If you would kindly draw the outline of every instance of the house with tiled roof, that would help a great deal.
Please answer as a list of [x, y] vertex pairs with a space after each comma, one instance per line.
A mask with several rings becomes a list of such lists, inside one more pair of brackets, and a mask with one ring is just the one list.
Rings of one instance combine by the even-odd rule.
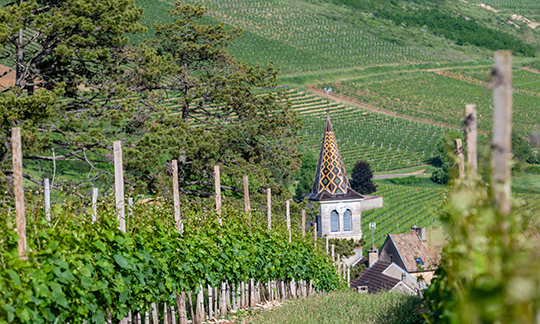
[[361, 219], [361, 212], [375, 208], [382, 207], [383, 201], [381, 196], [365, 196], [358, 193], [351, 188], [344, 164], [340, 154], [330, 119], [330, 115], [328, 113], [325, 125], [319, 157], [312, 191], [306, 195], [310, 201], [320, 202], [320, 215], [316, 218], [317, 230], [317, 234], [322, 237], [326, 236], [330, 238], [342, 238], [359, 240], [362, 238]]
[[[380, 250], [379, 259], [385, 262], [393, 262], [405, 270], [412, 276], [418, 279], [421, 277], [425, 283], [429, 284], [434, 275], [434, 273], [440, 263], [442, 249], [444, 242], [444, 238], [440, 231], [433, 231], [429, 234], [424, 227], [418, 227], [414, 226], [411, 232], [396, 234], [388, 234]], [[427, 238], [431, 236], [431, 240]]]
[[399, 291], [411, 295], [421, 295], [426, 286], [420, 283], [406, 271], [393, 262], [382, 261], [377, 258], [378, 252], [374, 247], [369, 253], [369, 257], [362, 259], [352, 266], [357, 266], [362, 263], [368, 266], [361, 273], [359, 278], [354, 279], [350, 281], [350, 287], [361, 293], [376, 293], [382, 291]]

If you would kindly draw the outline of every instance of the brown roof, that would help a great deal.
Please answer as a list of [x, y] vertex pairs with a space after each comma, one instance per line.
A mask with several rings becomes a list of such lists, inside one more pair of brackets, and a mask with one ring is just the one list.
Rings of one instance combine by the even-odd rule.
[[[406, 269], [405, 270], [409, 272], [421, 271], [431, 269], [436, 269], [440, 262], [441, 257], [442, 245], [432, 244], [427, 244], [430, 242], [422, 242], [416, 232], [408, 232], [410, 233], [393, 234], [389, 234], [390, 239], [394, 245]], [[415, 258], [421, 258], [424, 264], [420, 269]]]
[[377, 292], [383, 290], [389, 290], [396, 286], [400, 281], [400, 280], [393, 278], [383, 274], [383, 273], [392, 263], [379, 260], [373, 266], [362, 271], [360, 278], [355, 279], [350, 282], [351, 287], [356, 288], [362, 286], [368, 286], [368, 292], [372, 293]]

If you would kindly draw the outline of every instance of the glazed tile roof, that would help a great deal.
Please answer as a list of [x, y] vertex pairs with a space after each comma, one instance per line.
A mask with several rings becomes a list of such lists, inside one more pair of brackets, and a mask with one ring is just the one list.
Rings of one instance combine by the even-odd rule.
[[313, 188], [309, 198], [314, 200], [339, 199], [346, 199], [363, 198], [362, 196], [350, 188], [349, 180], [347, 176], [345, 167], [341, 157], [331, 123], [329, 113], [327, 116], [325, 128], [316, 171]]
[[[416, 232], [408, 232], [410, 233], [393, 234], [389, 234], [390, 239], [393, 243], [405, 267], [408, 272], [422, 271], [430, 269], [436, 269], [439, 263], [442, 249], [442, 245], [428, 244], [430, 242], [422, 242]], [[415, 258], [421, 258], [425, 266], [419, 266], [416, 261]]]
[[384, 274], [383, 273], [392, 263], [379, 260], [370, 268], [367, 268], [362, 271], [360, 278], [355, 279], [351, 280], [350, 287], [355, 288], [362, 286], [367, 286], [368, 292], [372, 293], [377, 292], [383, 290], [390, 290], [398, 284], [400, 280], [391, 277]]

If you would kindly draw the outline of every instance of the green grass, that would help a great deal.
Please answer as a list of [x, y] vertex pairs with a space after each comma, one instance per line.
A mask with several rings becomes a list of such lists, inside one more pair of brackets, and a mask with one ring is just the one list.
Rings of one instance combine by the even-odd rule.
[[394, 292], [387, 292], [375, 294], [362, 294], [352, 291], [339, 291], [306, 298], [285, 303], [282, 307], [259, 314], [250, 322], [256, 324], [278, 323], [297, 324], [328, 324], [332, 323], [347, 324], [375, 323], [380, 324], [403, 324], [422, 323], [421, 308], [422, 302], [421, 298]]

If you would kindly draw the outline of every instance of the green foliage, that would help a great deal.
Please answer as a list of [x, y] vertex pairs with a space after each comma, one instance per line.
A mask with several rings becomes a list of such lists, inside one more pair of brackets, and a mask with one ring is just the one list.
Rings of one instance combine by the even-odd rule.
[[461, 139], [464, 144], [463, 133], [453, 130], [446, 133], [441, 139], [437, 145], [438, 158], [441, 164], [440, 168], [436, 171], [432, 173], [431, 180], [437, 183], [444, 184], [448, 184], [452, 176], [451, 172], [456, 172], [455, 165], [456, 167], [456, 155], [454, 154], [455, 148], [455, 139]]
[[527, 173], [532, 174], [540, 174], [540, 166], [536, 165], [534, 165], [526, 167], [524, 171]]
[[373, 193], [377, 191], [377, 186], [372, 182], [373, 174], [370, 166], [368, 162], [362, 161], [358, 161], [355, 165], [352, 170], [350, 182], [351, 188], [361, 194], [369, 194]]
[[334, 251], [336, 254], [340, 254], [343, 258], [347, 258], [354, 255], [355, 253], [354, 249], [357, 247], [361, 247], [364, 243], [364, 239], [361, 239], [359, 243], [353, 239], [329, 239], [329, 246], [334, 245]]
[[395, 178], [390, 180], [392, 183], [400, 185], [408, 185], [421, 183], [421, 181], [418, 177], [412, 176], [407, 176], [409, 177]]
[[493, 193], [490, 188], [481, 183], [471, 181], [466, 184], [458, 183], [450, 193], [441, 219], [451, 240], [444, 249], [442, 263], [436, 273], [437, 277], [432, 282], [425, 296], [430, 312], [427, 318], [429, 323], [534, 323], [540, 304], [540, 294], [537, 288], [540, 282], [538, 255], [531, 244], [536, 233], [528, 232], [529, 222], [526, 212], [520, 212], [516, 207], [510, 215], [503, 214], [495, 208]]
[[421, 309], [423, 301], [418, 297], [395, 292], [385, 292], [374, 294], [362, 294], [352, 291], [337, 291], [334, 292], [292, 301], [274, 310], [262, 313], [254, 319], [253, 324], [268, 323], [313, 324], [340, 323], [394, 324], [422, 324]]
[[222, 212], [223, 226], [219, 226], [216, 213], [198, 210], [195, 206], [184, 209], [185, 232], [180, 236], [173, 226], [172, 208], [161, 201], [158, 208], [140, 204], [133, 207], [133, 216], [128, 217], [128, 233], [118, 231], [114, 203], [107, 201], [98, 206], [98, 223], [91, 224], [86, 207], [81, 205], [55, 206], [51, 227], [45, 224], [43, 212], [30, 209], [28, 215], [28, 262], [17, 258], [17, 236], [14, 231], [14, 213], [9, 214], [7, 206], [3, 205], [1, 226], [4, 234], [0, 240], [0, 321], [15, 323], [50, 323], [54, 322], [87, 323], [104, 323], [108, 308], [115, 322], [126, 315], [128, 310], [145, 312], [150, 302], [175, 304], [175, 294], [184, 291], [197, 292], [200, 286], [215, 286], [226, 280], [237, 284], [250, 278], [264, 282], [274, 278], [288, 280], [312, 280], [317, 290], [331, 291], [341, 286], [336, 272], [322, 251], [314, 249], [312, 241], [295, 231], [293, 242], [289, 244], [287, 231], [277, 222], [273, 231], [267, 231], [265, 223], [254, 223], [252, 227], [247, 224], [246, 215], [227, 208]]
[[530, 147], [530, 143], [518, 134], [512, 132], [511, 142], [512, 140], [512, 152], [516, 160], [529, 163], [536, 164], [540, 163], [537, 155], [532, 151]]
[[297, 174], [296, 179], [298, 182], [296, 186], [295, 198], [297, 201], [301, 200], [302, 196], [308, 193], [312, 190], [315, 173], [317, 165], [317, 160], [312, 152], [307, 152], [302, 155], [302, 165]]

